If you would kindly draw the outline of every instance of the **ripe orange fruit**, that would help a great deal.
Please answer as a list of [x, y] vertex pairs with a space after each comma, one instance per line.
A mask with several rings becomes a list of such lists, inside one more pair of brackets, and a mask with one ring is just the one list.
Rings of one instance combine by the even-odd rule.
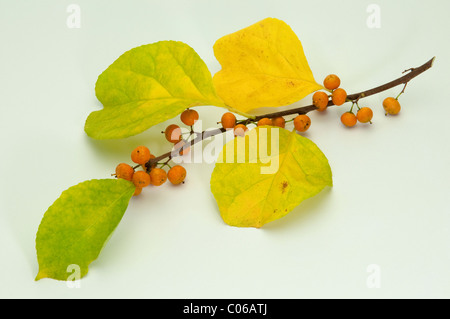
[[179, 153], [181, 155], [185, 155], [189, 153], [190, 151], [190, 146], [185, 144], [184, 146], [183, 144], [183, 146]]
[[314, 93], [312, 99], [314, 107], [315, 105], [318, 109], [318, 111], [322, 111], [321, 112], [327, 109], [328, 102], [329, 100], [328, 96], [325, 92], [319, 91]]
[[139, 171], [135, 172], [132, 178], [132, 181], [137, 188], [143, 188], [148, 186], [149, 185], [150, 185], [151, 180], [149, 174], [143, 171]]
[[122, 163], [118, 164], [115, 170], [115, 174], [117, 178], [121, 178], [126, 180], [131, 181], [134, 173], [134, 169], [129, 165], [125, 163]]
[[328, 90], [333, 90], [337, 89], [340, 85], [340, 79], [337, 75], [333, 74], [327, 75], [323, 82], [325, 88], [330, 89]]
[[358, 121], [362, 123], [366, 123], [371, 122], [371, 120], [373, 116], [373, 112], [371, 108], [367, 107], [362, 107], [364, 108], [359, 109], [356, 115]]
[[183, 167], [179, 165], [176, 165], [169, 169], [167, 176], [170, 182], [175, 185], [181, 184], [185, 179], [186, 175], [186, 169]]
[[272, 119], [273, 125], [273, 126], [282, 127], [280, 128], [285, 128], [285, 120], [281, 115], [280, 117], [276, 117]]
[[260, 119], [257, 123], [257, 126], [262, 126], [266, 125], [271, 126], [273, 125], [273, 123], [272, 119], [268, 118], [264, 118]]
[[234, 127], [236, 123], [236, 118], [234, 114], [230, 112], [229, 112], [222, 114], [221, 123], [224, 129], [230, 129]]
[[151, 182], [151, 184], [155, 186], [159, 186], [165, 183], [167, 179], [167, 175], [166, 171], [160, 168], [153, 168], [150, 172], [149, 174]]
[[172, 143], [176, 143], [180, 141], [182, 138], [181, 129], [178, 125], [172, 124], [168, 126], [165, 131], [165, 137], [168, 141]]
[[399, 113], [401, 109], [400, 102], [399, 104], [398, 100], [392, 97], [387, 97], [383, 102], [383, 107], [386, 113], [386, 114], [395, 115]]
[[311, 124], [311, 120], [308, 116], [303, 114], [304, 115], [299, 115], [295, 118], [294, 119], [294, 126], [297, 132], [304, 132], [308, 130]]
[[357, 119], [355, 115], [351, 112], [344, 112], [341, 117], [341, 121], [344, 125], [348, 127], [352, 127], [356, 125], [357, 121]]
[[145, 164], [150, 159], [151, 155], [151, 154], [148, 148], [144, 146], [138, 146], [132, 151], [131, 156], [132, 161], [138, 164]]
[[182, 122], [186, 125], [191, 126], [199, 119], [199, 115], [197, 111], [191, 109], [187, 109], [181, 113], [180, 118]]
[[237, 136], [241, 136], [241, 137], [245, 136], [245, 132], [249, 129], [243, 124], [239, 124], [234, 127], [234, 135]]
[[185, 140], [181, 140], [181, 141], [175, 144], [174, 147], [173, 151], [178, 151], [179, 154], [182, 155], [188, 154], [190, 151], [190, 142], [189, 142]]
[[346, 102], [347, 94], [345, 90], [341, 88], [338, 88], [334, 90], [332, 94], [332, 101], [335, 105], [339, 106], [345, 103]]

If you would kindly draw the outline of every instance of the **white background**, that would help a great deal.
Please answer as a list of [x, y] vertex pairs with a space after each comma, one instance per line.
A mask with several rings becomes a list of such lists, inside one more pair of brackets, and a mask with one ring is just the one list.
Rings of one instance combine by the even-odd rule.
[[[448, 40], [450, 1], [234, 1], [75, 1], [81, 7], [81, 29], [69, 29], [66, 24], [68, 1], [2, 1], [0, 6], [0, 298], [415, 298], [450, 298], [449, 119], [449, 49]], [[34, 282], [38, 269], [34, 242], [37, 229], [43, 214], [63, 190], [84, 180], [110, 177], [117, 163], [130, 161], [129, 154], [136, 145], [145, 144], [157, 155], [168, 151], [169, 146], [159, 132], [174, 119], [137, 136], [123, 140], [95, 141], [86, 136], [82, 127], [89, 112], [102, 108], [94, 93], [94, 85], [99, 74], [124, 52], [137, 46], [162, 40], [180, 40], [192, 46], [204, 60], [213, 74], [221, 69], [212, 52], [213, 43], [220, 37], [248, 26], [267, 17], [276, 17], [288, 23], [301, 40], [315, 78], [319, 83], [329, 72], [340, 75], [343, 86], [350, 94], [376, 86], [401, 76], [403, 70], [420, 65], [436, 55], [434, 67], [411, 81], [401, 99], [403, 109], [397, 117], [385, 117], [381, 104], [385, 96], [396, 96], [401, 87], [363, 100], [361, 104], [374, 108], [373, 125], [359, 125], [351, 129], [344, 128], [338, 118], [348, 105], [330, 108], [325, 114], [311, 114], [312, 126], [305, 135], [316, 143], [330, 160], [335, 186], [304, 202], [288, 215], [259, 229], [230, 227], [222, 221], [209, 186], [213, 164], [189, 164], [187, 183], [181, 187], [164, 186], [145, 190], [141, 196], [132, 200], [120, 225], [78, 288], [67, 288], [66, 283], [47, 279]], [[199, 111], [204, 124], [213, 127], [225, 110], [202, 106]], [[381, 27], [372, 29], [367, 26], [367, 6], [372, 3], [379, 5], [381, 12]], [[368, 288], [367, 281], [372, 274], [366, 270], [373, 264], [380, 268], [380, 288]], [[310, 104], [310, 96], [294, 105]]]

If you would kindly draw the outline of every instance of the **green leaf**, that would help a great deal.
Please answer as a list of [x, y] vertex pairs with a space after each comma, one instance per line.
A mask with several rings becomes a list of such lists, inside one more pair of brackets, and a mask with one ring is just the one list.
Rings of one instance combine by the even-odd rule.
[[66, 190], [61, 195], [47, 211], [42, 220], [36, 236], [36, 246], [39, 269], [36, 279], [49, 278], [60, 280], [65, 280], [69, 277], [68, 266], [77, 265], [80, 271], [80, 278], [87, 274], [89, 264], [97, 258], [101, 250], [121, 220], [135, 189], [134, 185], [130, 182], [122, 179], [103, 179], [101, 180], [92, 180], [81, 183]]
[[332, 186], [332, 173], [327, 159], [318, 147], [310, 140], [294, 132], [290, 132], [284, 129], [267, 127], [258, 127], [248, 132], [244, 138], [238, 137], [226, 144], [222, 150], [211, 177], [211, 190], [217, 202], [223, 220], [231, 226], [246, 227], [260, 227], [269, 222], [280, 218], [286, 215], [304, 200], [318, 194], [325, 186]]
[[140, 46], [125, 53], [121, 56], [100, 75], [96, 84], [96, 96], [104, 106], [102, 110], [92, 112], [88, 117], [85, 124], [85, 131], [90, 137], [98, 139], [115, 139], [128, 137], [138, 134], [159, 123], [163, 122], [176, 116], [189, 107], [204, 105], [212, 105], [225, 107], [222, 100], [217, 96], [212, 81], [211, 74], [203, 61], [194, 50], [185, 43], [173, 41], [162, 41], [156, 43]]

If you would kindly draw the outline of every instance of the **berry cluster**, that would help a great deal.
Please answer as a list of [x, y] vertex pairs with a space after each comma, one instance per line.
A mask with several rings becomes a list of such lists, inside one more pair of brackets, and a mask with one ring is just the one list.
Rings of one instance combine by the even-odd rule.
[[[222, 116], [220, 123], [221, 123], [223, 128], [227, 130], [232, 129], [235, 136], [244, 136], [248, 128], [245, 123], [251, 123], [256, 121], [246, 120], [241, 123], [238, 123], [236, 118], [234, 114], [230, 112], [225, 112]], [[271, 126], [276, 126], [284, 128], [286, 122], [284, 118], [280, 116], [281, 117], [276, 117], [272, 119], [268, 118], [264, 118], [255, 123], [258, 126], [270, 125]]]
[[[373, 111], [368, 107], [360, 108], [357, 101], [352, 101], [352, 105], [349, 111], [342, 114], [340, 119], [342, 123], [347, 127], [351, 127], [355, 126], [358, 121], [361, 123], [372, 123], [371, 120], [373, 116]], [[345, 90], [339, 87], [341, 82], [339, 77], [335, 74], [331, 74], [326, 77], [324, 81], [324, 87], [327, 89], [333, 91], [331, 96], [333, 104], [339, 106], [343, 104], [347, 101], [347, 94]], [[356, 116], [353, 112], [353, 107], [355, 104], [358, 109]]]
[[[174, 144], [175, 150], [179, 152], [180, 155], [184, 155], [190, 152], [190, 144], [187, 139], [183, 138], [183, 132], [181, 131], [181, 127], [175, 124], [171, 124], [165, 128], [167, 129], [162, 132], [165, 136], [167, 141]], [[191, 109], [187, 109], [181, 113], [180, 118], [183, 123], [191, 128], [189, 134], [189, 139], [194, 133], [192, 126], [199, 120], [199, 116], [197, 111]]]
[[[325, 88], [331, 92], [331, 95], [321, 91], [315, 92], [312, 98], [313, 105], [316, 106], [317, 110], [321, 112], [325, 111], [328, 106], [330, 97], [333, 104], [339, 106], [347, 102], [352, 102], [351, 109], [342, 114], [340, 120], [347, 127], [354, 127], [358, 122], [363, 123], [368, 123], [372, 124], [373, 112], [371, 108], [367, 107], [359, 107], [358, 100], [352, 101], [348, 99], [346, 91], [340, 87], [341, 83], [340, 78], [334, 74], [330, 74], [324, 79], [323, 84]], [[398, 114], [400, 110], [400, 105], [397, 98], [405, 91], [404, 90], [395, 98], [389, 97], [384, 100], [383, 104], [386, 114], [392, 114], [390, 115]], [[357, 110], [356, 114], [353, 112], [353, 108], [356, 104]]]
[[[180, 126], [174, 124], [170, 124], [163, 132], [167, 141], [174, 144], [175, 150], [179, 152], [180, 156], [189, 153], [190, 149], [190, 144], [188, 140], [183, 138], [183, 134]], [[191, 109], [187, 109], [181, 113], [180, 118], [182, 122], [186, 125], [190, 127], [189, 137], [191, 137], [194, 133], [192, 126], [198, 121], [199, 115], [197, 111]]]
[[[134, 195], [139, 195], [142, 191], [142, 189], [150, 185], [156, 186], [160, 186], [168, 180], [174, 185], [178, 185], [185, 182], [186, 174], [186, 169], [180, 165], [176, 165], [172, 167], [168, 164], [171, 158], [161, 164], [154, 161], [155, 157], [146, 146], [138, 146], [131, 152], [131, 160], [138, 165], [133, 167], [125, 163], [121, 163], [116, 167], [115, 174], [116, 178], [121, 178], [133, 182], [136, 188]], [[187, 154], [190, 150], [189, 144], [187, 140], [183, 138], [181, 127], [175, 124], [171, 124], [163, 132], [167, 141], [173, 143], [176, 151], [181, 155]], [[192, 127], [199, 118], [199, 114], [195, 110], [187, 109], [181, 113], [180, 118], [183, 123], [191, 128], [189, 135], [190, 136], [194, 133]], [[167, 172], [163, 169], [166, 165], [170, 168]], [[143, 170], [136, 171], [140, 166]]]
[[[171, 167], [167, 162], [162, 164], [162, 166], [169, 166], [170, 168], [167, 173], [163, 168], [157, 167], [157, 163], [150, 165], [150, 161], [156, 157], [152, 154], [151, 154], [148, 148], [144, 146], [138, 146], [131, 152], [131, 160], [138, 165], [133, 167], [125, 163], [121, 163], [117, 166], [114, 174], [117, 178], [121, 178], [133, 182], [136, 188], [134, 195], [139, 195], [142, 191], [142, 189], [150, 185], [159, 186], [163, 184], [168, 180], [175, 185], [181, 184], [184, 180], [186, 176], [186, 171], [184, 167], [178, 165]], [[136, 171], [141, 166], [143, 170]]]
[[[352, 127], [356, 125], [358, 123], [356, 122], [364, 123], [368, 123], [372, 124], [371, 120], [373, 116], [373, 112], [371, 108], [367, 107], [364, 107], [360, 108], [357, 102], [353, 102], [350, 110], [346, 112], [341, 115], [341, 121], [344, 125], [348, 127]], [[356, 105], [358, 109], [356, 115], [352, 112], [354, 104], [355, 105]]]
[[[317, 107], [318, 111], [322, 112], [326, 110], [328, 106], [330, 97], [333, 104], [337, 106], [344, 104], [347, 100], [347, 95], [346, 90], [340, 87], [341, 81], [339, 77], [335, 74], [331, 74], [326, 76], [323, 82], [324, 87], [331, 92], [331, 95], [321, 91], [315, 92], [312, 99], [313, 101], [313, 105]], [[345, 126], [350, 127], [355, 125], [357, 121], [357, 116], [353, 113], [351, 108], [350, 111], [343, 113], [341, 117], [341, 121]], [[370, 108], [363, 108], [364, 109], [360, 114], [361, 121], [368, 122], [370, 121], [372, 117]]]
[[[234, 129], [234, 136], [244, 136], [248, 128], [244, 123], [237, 123], [236, 118], [234, 114], [230, 112], [227, 112], [222, 115], [221, 122], [223, 129]], [[254, 123], [258, 126], [273, 126], [283, 128], [285, 128], [286, 122], [285, 118], [281, 116], [276, 117], [272, 118], [265, 117], [257, 121], [246, 120], [242, 122]], [[297, 131], [301, 132], [305, 132], [309, 127], [311, 123], [310, 118], [306, 115], [302, 114], [297, 116], [294, 120], [294, 125]]]
[[328, 106], [329, 102], [330, 96], [333, 104], [339, 106], [345, 103], [347, 99], [347, 93], [344, 89], [340, 87], [341, 81], [339, 77], [335, 74], [331, 74], [326, 76], [323, 82], [324, 87], [332, 93], [329, 96], [326, 92], [320, 91], [314, 92], [312, 99], [313, 105], [317, 107], [318, 111], [322, 112], [326, 110]]
[[[354, 101], [350, 110], [342, 114], [341, 118], [341, 122], [347, 127], [351, 127], [356, 126], [357, 122], [364, 123], [368, 123], [372, 124], [371, 120], [373, 116], [373, 112], [371, 108], [367, 107], [359, 107], [358, 101]], [[397, 99], [400, 95], [396, 98], [390, 97], [386, 98], [383, 102], [383, 107], [385, 111], [385, 115], [397, 115], [400, 111], [400, 104]], [[352, 111], [355, 104], [358, 110], [356, 116]]]

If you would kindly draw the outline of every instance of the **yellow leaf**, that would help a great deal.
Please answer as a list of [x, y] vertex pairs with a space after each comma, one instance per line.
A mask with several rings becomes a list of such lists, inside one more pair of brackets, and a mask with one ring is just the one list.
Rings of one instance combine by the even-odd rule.
[[213, 80], [218, 95], [231, 107], [240, 111], [244, 112], [261, 107], [276, 107], [293, 103], [313, 92], [324, 88], [315, 81], [311, 70], [306, 59], [301, 42], [289, 26], [283, 21], [272, 18], [268, 18], [246, 28], [217, 40], [214, 46], [214, 52], [223, 69], [214, 75]]
[[246, 227], [260, 227], [269, 222], [281, 218], [287, 214], [304, 200], [317, 194], [326, 186], [332, 186], [332, 173], [327, 159], [321, 151], [312, 141], [293, 132], [283, 129], [263, 126], [250, 130], [244, 138], [238, 137], [226, 144], [222, 150], [211, 177], [211, 190], [216, 200], [223, 220], [231, 226]]

